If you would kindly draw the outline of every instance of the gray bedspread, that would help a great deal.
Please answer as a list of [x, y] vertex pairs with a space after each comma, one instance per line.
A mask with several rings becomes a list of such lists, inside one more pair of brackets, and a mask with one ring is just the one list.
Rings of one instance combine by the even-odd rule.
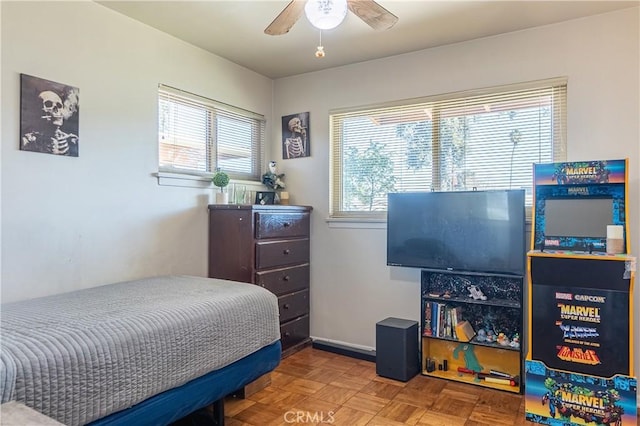
[[258, 286], [215, 279], [184, 276], [167, 276], [119, 283], [57, 295], [1, 305], [0, 397], [2, 402], [16, 400], [67, 425], [84, 424], [129, 407], [163, 391], [173, 388], [244, 357], [279, 339], [278, 309], [276, 296]]

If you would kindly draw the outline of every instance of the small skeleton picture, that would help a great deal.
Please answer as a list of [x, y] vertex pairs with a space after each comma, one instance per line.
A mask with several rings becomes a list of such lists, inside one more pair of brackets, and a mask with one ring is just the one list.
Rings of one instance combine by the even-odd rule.
[[79, 89], [74, 87], [27, 75], [21, 73], [21, 100], [20, 149], [24, 150], [66, 156], [78, 157], [79, 153]]
[[309, 121], [309, 112], [305, 112], [282, 117], [282, 139], [283, 159], [290, 159], [310, 156]]

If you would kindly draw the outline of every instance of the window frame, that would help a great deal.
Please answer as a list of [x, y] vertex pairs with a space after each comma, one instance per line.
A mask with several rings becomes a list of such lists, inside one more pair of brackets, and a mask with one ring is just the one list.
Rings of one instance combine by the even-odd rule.
[[[389, 109], [408, 107], [427, 103], [431, 104], [446, 103], [452, 100], [497, 95], [511, 92], [526, 91], [544, 88], [559, 88], [559, 98], [561, 102], [554, 108], [553, 124], [559, 128], [554, 129], [551, 153], [553, 162], [566, 161], [567, 103], [567, 93], [568, 79], [563, 77], [549, 79], [450, 93], [363, 106], [335, 109], [329, 111], [330, 155], [330, 174], [329, 215], [328, 220], [338, 223], [343, 222], [352, 222], [373, 223], [386, 221], [386, 210], [370, 211], [361, 210], [357, 211], [341, 210], [343, 203], [343, 183], [344, 177], [343, 162], [345, 153], [341, 138], [342, 134], [342, 125], [338, 122], [348, 116], [362, 116]], [[439, 174], [438, 170], [432, 170], [431, 176], [437, 179]], [[530, 207], [527, 203], [527, 217], [530, 221]], [[438, 163], [438, 159], [434, 158], [432, 168]]]
[[[158, 176], [162, 183], [177, 186], [193, 186], [198, 187], [209, 186], [211, 179], [219, 165], [217, 161], [217, 153], [220, 145], [214, 136], [216, 131], [216, 116], [232, 119], [240, 119], [250, 124], [255, 132], [250, 142], [250, 154], [251, 172], [244, 172], [222, 169], [229, 174], [232, 180], [250, 183], [259, 183], [264, 165], [264, 156], [266, 141], [266, 119], [264, 115], [195, 94], [163, 84], [158, 84], [158, 121], [157, 125], [158, 143]], [[188, 105], [206, 111], [208, 117], [205, 131], [209, 134], [205, 154], [202, 160], [205, 164], [206, 171], [176, 167], [172, 164], [166, 165], [161, 165], [160, 151], [161, 147], [161, 127], [160, 108], [162, 100], [171, 102], [173, 100], [183, 105]], [[192, 184], [186, 183], [193, 180]]]

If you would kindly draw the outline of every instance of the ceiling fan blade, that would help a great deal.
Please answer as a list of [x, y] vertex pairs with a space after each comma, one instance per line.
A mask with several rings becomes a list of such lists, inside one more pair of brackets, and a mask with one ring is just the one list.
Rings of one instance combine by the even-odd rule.
[[272, 22], [264, 31], [265, 34], [272, 35], [282, 35], [288, 33], [290, 30], [300, 17], [304, 9], [306, 0], [292, 0]]
[[348, 9], [361, 19], [367, 24], [375, 30], [385, 30], [390, 28], [398, 21], [398, 17], [390, 12], [373, 0], [348, 0]]

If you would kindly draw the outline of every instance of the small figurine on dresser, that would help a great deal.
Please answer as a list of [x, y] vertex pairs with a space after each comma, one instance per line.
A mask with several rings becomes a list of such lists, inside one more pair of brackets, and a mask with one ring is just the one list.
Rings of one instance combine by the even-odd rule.
[[[280, 204], [283, 199], [286, 199], [286, 203], [288, 204], [288, 193], [281, 192], [281, 190], [285, 189], [285, 184], [283, 180], [285, 176], [285, 173], [278, 174], [277, 169], [277, 165], [275, 161], [270, 161], [268, 167], [269, 167], [269, 171], [262, 175], [262, 183], [267, 187], [272, 190], [276, 192], [275, 201], [276, 204]], [[282, 195], [286, 194], [286, 196], [282, 197], [279, 192], [280, 191]]]
[[269, 161], [269, 171], [262, 175], [262, 183], [270, 189], [275, 190], [285, 189], [285, 184], [283, 180], [285, 173], [279, 174], [277, 172], [277, 166], [275, 161]]

